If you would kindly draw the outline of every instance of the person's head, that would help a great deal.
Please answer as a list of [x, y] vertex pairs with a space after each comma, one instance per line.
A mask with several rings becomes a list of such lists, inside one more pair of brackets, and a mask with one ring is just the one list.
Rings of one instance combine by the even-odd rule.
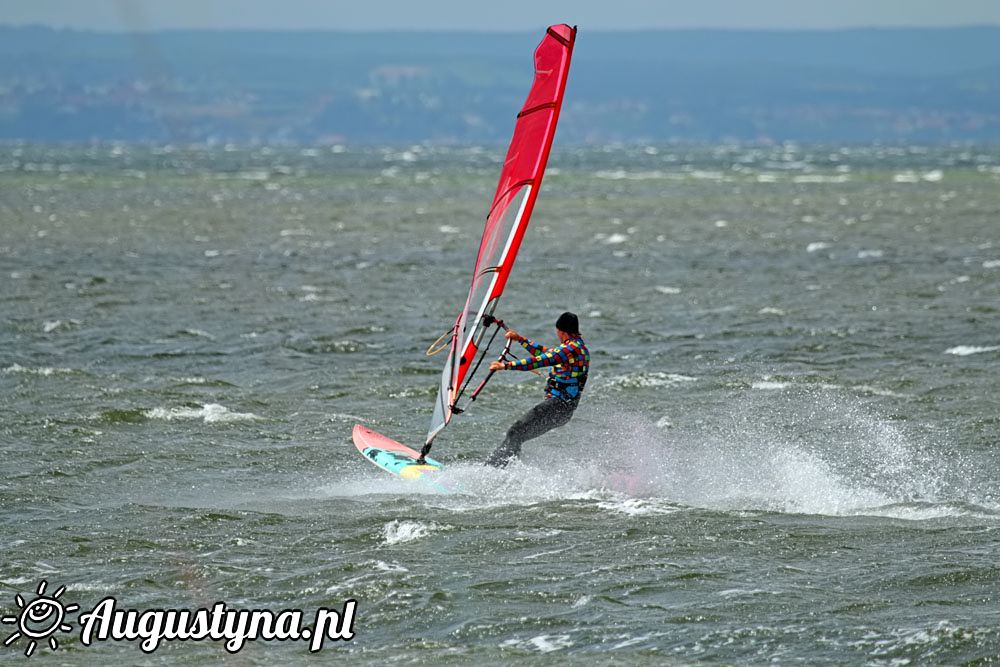
[[555, 325], [560, 342], [564, 342], [569, 339], [580, 335], [579, 327], [579, 323], [577, 315], [571, 312], [564, 312], [558, 318]]

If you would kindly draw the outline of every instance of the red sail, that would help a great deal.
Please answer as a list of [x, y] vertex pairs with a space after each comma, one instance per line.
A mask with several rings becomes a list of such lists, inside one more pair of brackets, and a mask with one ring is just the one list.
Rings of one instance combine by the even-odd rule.
[[576, 28], [561, 24], [549, 27], [534, 53], [535, 79], [526, 101], [518, 115], [509, 149], [503, 164], [497, 189], [489, 213], [477, 258], [472, 283], [464, 309], [458, 317], [450, 353], [442, 373], [441, 384], [427, 439], [428, 444], [450, 420], [454, 403], [475, 359], [484, 334], [483, 317], [494, 313], [514, 263], [539, 191], [561, 108], [576, 34]]

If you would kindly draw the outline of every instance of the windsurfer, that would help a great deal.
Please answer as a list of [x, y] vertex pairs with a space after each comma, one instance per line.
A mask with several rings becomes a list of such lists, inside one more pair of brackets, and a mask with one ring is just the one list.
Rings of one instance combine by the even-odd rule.
[[513, 459], [518, 457], [523, 443], [569, 422], [579, 402], [587, 379], [589, 368], [589, 352], [579, 331], [578, 317], [570, 312], [564, 312], [556, 321], [556, 332], [561, 345], [554, 348], [547, 348], [528, 339], [513, 330], [508, 330], [505, 337], [520, 343], [531, 356], [515, 361], [493, 361], [490, 366], [490, 371], [513, 370], [527, 371], [545, 367], [551, 367], [546, 387], [544, 400], [535, 406], [510, 427], [502, 444], [491, 454], [485, 463], [497, 467], [504, 467]]

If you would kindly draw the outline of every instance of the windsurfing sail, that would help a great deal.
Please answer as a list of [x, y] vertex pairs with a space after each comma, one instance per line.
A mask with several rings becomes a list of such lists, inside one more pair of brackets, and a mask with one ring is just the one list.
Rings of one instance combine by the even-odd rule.
[[445, 428], [454, 414], [461, 411], [458, 402], [483, 359], [475, 360], [490, 325], [501, 325], [494, 317], [498, 301], [504, 290], [531, 215], [541, 184], [560, 113], [577, 29], [561, 23], [549, 27], [534, 53], [535, 77], [526, 101], [517, 116], [512, 139], [501, 170], [499, 181], [487, 218], [473, 273], [472, 282], [464, 307], [456, 319], [429, 430], [422, 454], [426, 455], [434, 438]]

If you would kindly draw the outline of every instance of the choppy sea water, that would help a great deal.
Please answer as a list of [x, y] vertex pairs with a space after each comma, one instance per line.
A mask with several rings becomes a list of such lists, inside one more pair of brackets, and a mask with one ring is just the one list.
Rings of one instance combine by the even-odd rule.
[[[107, 596], [132, 609], [228, 607], [316, 610], [356, 599], [355, 638], [310, 654], [304, 642], [253, 642], [232, 656], [217, 642], [169, 642], [150, 655], [128, 640], [84, 646], [76, 634], [61, 633], [56, 651], [41, 641], [32, 659], [61, 664], [291, 664], [333, 659], [356, 664], [987, 664], [1000, 658], [997, 363], [1000, 359], [1000, 151], [975, 148], [776, 146], [566, 148], [557, 143], [536, 212], [499, 314], [525, 334], [550, 343], [559, 311], [577, 311], [594, 360], [587, 395], [571, 425], [526, 445], [523, 463], [499, 474], [480, 465], [510, 423], [541, 396], [541, 381], [530, 374], [504, 374], [434, 445], [453, 496], [393, 478], [360, 457], [349, 440], [353, 423], [362, 422], [401, 441], [420, 444], [429, 420], [441, 361], [423, 352], [453, 321], [462, 302], [502, 152], [495, 148], [0, 147], [0, 525], [0, 615], [15, 615], [42, 579], [85, 611]], [[4, 663], [23, 660], [24, 637], [1, 649]]]

